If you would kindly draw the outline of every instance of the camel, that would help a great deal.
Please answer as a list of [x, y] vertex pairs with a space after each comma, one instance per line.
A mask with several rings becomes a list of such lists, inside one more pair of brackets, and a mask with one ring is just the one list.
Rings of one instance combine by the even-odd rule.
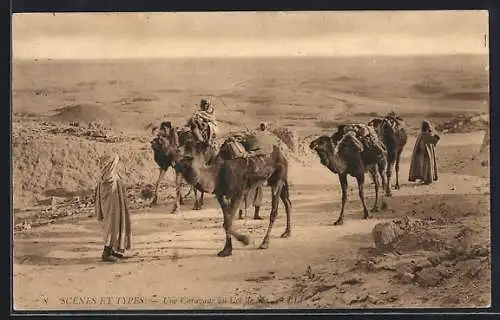
[[[316, 152], [320, 159], [321, 163], [325, 166], [332, 172], [338, 175], [342, 193], [342, 202], [340, 214], [334, 225], [342, 225], [345, 206], [347, 199], [347, 175], [357, 178], [358, 191], [362, 204], [364, 213], [363, 218], [367, 220], [370, 216], [365, 202], [364, 191], [365, 174], [368, 170], [375, 185], [375, 202], [371, 212], [378, 212], [379, 189], [380, 185], [377, 176], [377, 169], [382, 179], [382, 184], [384, 188], [386, 183], [384, 173], [386, 166], [386, 162], [385, 155], [380, 156], [373, 148], [367, 148], [352, 134], [343, 134], [343, 126], [339, 126], [339, 131], [335, 133], [332, 137], [323, 135], [317, 138], [310, 143], [309, 147]], [[385, 202], [382, 198], [382, 207], [385, 207]]]
[[[286, 228], [281, 237], [286, 238], [291, 236], [291, 202], [289, 197], [288, 170], [288, 163], [278, 146], [273, 146], [273, 151], [269, 153], [252, 157], [230, 158], [225, 158], [219, 153], [211, 163], [205, 162], [195, 143], [194, 145], [175, 148], [174, 166], [187, 182], [200, 191], [215, 195], [223, 212], [224, 221], [223, 225], [226, 235], [225, 247], [217, 254], [220, 258], [232, 255], [232, 236], [245, 245], [249, 245], [249, 237], [236, 231], [233, 226], [233, 221], [236, 213], [242, 203], [245, 196], [249, 190], [265, 182], [272, 188], [272, 205], [269, 226], [260, 246], [261, 250], [269, 247], [270, 235], [278, 213], [278, 202], [280, 197], [284, 205], [287, 218]], [[227, 143], [227, 139], [221, 147], [221, 151]]]
[[[150, 143], [154, 153], [154, 159], [159, 167], [159, 175], [156, 181], [153, 198], [151, 205], [157, 204], [159, 184], [163, 179], [168, 169], [174, 165], [172, 164], [173, 156], [172, 151], [167, 147], [173, 143], [182, 145], [185, 144], [187, 140], [191, 138], [191, 133], [187, 130], [178, 129], [173, 135], [173, 128], [171, 122], [163, 122], [160, 126], [160, 130], [163, 130], [162, 134], [155, 137]], [[197, 190], [191, 187], [187, 194], [182, 197], [180, 189], [181, 179], [182, 176], [176, 171], [175, 186], [176, 184], [176, 201], [172, 210], [172, 213], [177, 213], [180, 211], [180, 207], [183, 203], [183, 201], [193, 190], [195, 201], [193, 209], [197, 210], [201, 209], [203, 202], [203, 191], [201, 194], [200, 198], [198, 198]], [[156, 131], [156, 127], [152, 129], [153, 133]], [[171, 139], [176, 139], [175, 143]]]
[[375, 128], [379, 138], [387, 149], [387, 159], [386, 178], [387, 176], [386, 193], [387, 196], [392, 196], [391, 187], [391, 180], [393, 167], [395, 166], [396, 180], [394, 187], [396, 190], [400, 190], [399, 179], [399, 172], [401, 155], [407, 142], [407, 133], [405, 128], [391, 117], [386, 117], [382, 119], [378, 118], [372, 120], [367, 124]]

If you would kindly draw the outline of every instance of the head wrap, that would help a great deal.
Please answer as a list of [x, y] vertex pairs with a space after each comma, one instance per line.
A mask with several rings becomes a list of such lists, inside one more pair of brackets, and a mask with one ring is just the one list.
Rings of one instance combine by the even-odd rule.
[[422, 132], [426, 131], [424, 132], [429, 132], [433, 131], [433, 128], [430, 122], [426, 120], [423, 120], [421, 126], [421, 130]]
[[118, 172], [117, 170], [119, 159], [119, 155], [115, 154], [111, 156], [105, 156], [100, 159], [100, 161], [99, 165], [101, 170], [101, 175], [100, 177], [101, 181], [108, 183], [112, 183], [116, 182], [119, 178]]

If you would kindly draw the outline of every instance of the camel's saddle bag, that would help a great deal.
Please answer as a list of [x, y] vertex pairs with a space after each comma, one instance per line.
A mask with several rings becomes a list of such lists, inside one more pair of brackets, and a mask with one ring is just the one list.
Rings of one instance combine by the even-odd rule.
[[244, 147], [243, 144], [238, 141], [234, 140], [228, 142], [228, 149], [229, 155], [231, 159], [245, 157], [247, 153], [247, 152]]

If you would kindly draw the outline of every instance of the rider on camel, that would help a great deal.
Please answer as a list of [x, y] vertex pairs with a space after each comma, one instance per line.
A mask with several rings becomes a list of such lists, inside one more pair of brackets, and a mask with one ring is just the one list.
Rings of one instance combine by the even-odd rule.
[[192, 116], [187, 125], [191, 130], [194, 136], [198, 141], [206, 143], [208, 145], [212, 145], [215, 141], [217, 126], [214, 109], [212, 105], [209, 101], [205, 99], [201, 99], [199, 106], [200, 109], [195, 111]]

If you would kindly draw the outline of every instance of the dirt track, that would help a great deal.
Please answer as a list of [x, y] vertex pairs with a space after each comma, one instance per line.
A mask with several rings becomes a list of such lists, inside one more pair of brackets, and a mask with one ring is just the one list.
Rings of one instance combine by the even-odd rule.
[[[314, 303], [297, 292], [296, 286], [305, 272], [329, 275], [326, 270], [334, 269], [340, 280], [348, 276], [362, 250], [373, 246], [371, 231], [375, 223], [399, 216], [412, 215], [412, 209], [425, 208], [418, 203], [441, 193], [442, 203], [453, 204], [453, 196], [465, 202], [469, 198], [489, 199], [489, 178], [445, 172], [454, 166], [445, 164], [437, 184], [424, 187], [407, 183], [408, 162], [412, 147], [407, 147], [401, 168], [402, 189], [388, 199], [389, 209], [370, 220], [361, 220], [361, 212], [354, 181], [350, 179], [350, 193], [345, 224], [337, 227], [332, 225], [338, 213], [340, 194], [337, 179], [318, 163], [310, 167], [293, 166], [291, 174], [291, 198], [293, 203], [292, 238], [280, 240], [279, 235], [284, 228], [283, 208], [274, 230], [269, 250], [256, 250], [267, 226], [267, 220], [261, 221], [246, 220], [237, 222], [238, 228], [251, 236], [251, 243], [247, 248], [236, 242], [232, 258], [218, 258], [215, 253], [222, 248], [224, 240], [221, 215], [214, 200], [210, 199], [207, 209], [190, 212], [188, 204], [180, 215], [169, 215], [170, 204], [137, 212], [133, 216], [134, 246], [133, 257], [123, 262], [111, 265], [99, 262], [100, 242], [99, 224], [94, 218], [76, 219], [30, 230], [16, 236], [14, 247], [15, 262], [14, 269], [15, 308], [85, 309], [126, 308], [194, 308], [315, 307]], [[395, 288], [377, 277], [358, 272], [357, 276], [365, 275], [363, 292], [379, 296], [377, 302], [364, 302], [365, 306], [410, 306], [425, 305], [418, 295], [429, 295], [430, 289], [420, 288], [419, 293], [398, 294]], [[440, 155], [442, 159], [461, 145], [468, 146], [472, 155], [480, 146], [482, 133], [463, 135], [447, 135], [442, 139]], [[489, 212], [480, 211], [474, 218], [483, 230], [481, 241], [489, 243]], [[344, 293], [327, 300], [315, 300], [325, 307], [347, 307], [360, 305], [345, 302]], [[443, 215], [448, 222], [460, 225], [464, 212], [456, 211]], [[484, 306], [489, 299], [487, 292], [485, 297], [476, 302]], [[267, 218], [270, 204], [267, 200], [263, 209]], [[90, 297], [88, 301], [71, 300], [73, 297]], [[384, 301], [383, 297], [392, 297], [399, 294], [399, 299]], [[431, 305], [445, 304], [440, 301], [430, 301]], [[369, 203], [373, 191], [369, 186]], [[329, 281], [334, 281], [337, 276], [332, 276]], [[454, 230], [451, 224], [446, 230]], [[441, 214], [435, 211], [434, 218]], [[451, 219], [456, 214], [458, 221]], [[413, 216], [423, 216], [418, 212]]]

